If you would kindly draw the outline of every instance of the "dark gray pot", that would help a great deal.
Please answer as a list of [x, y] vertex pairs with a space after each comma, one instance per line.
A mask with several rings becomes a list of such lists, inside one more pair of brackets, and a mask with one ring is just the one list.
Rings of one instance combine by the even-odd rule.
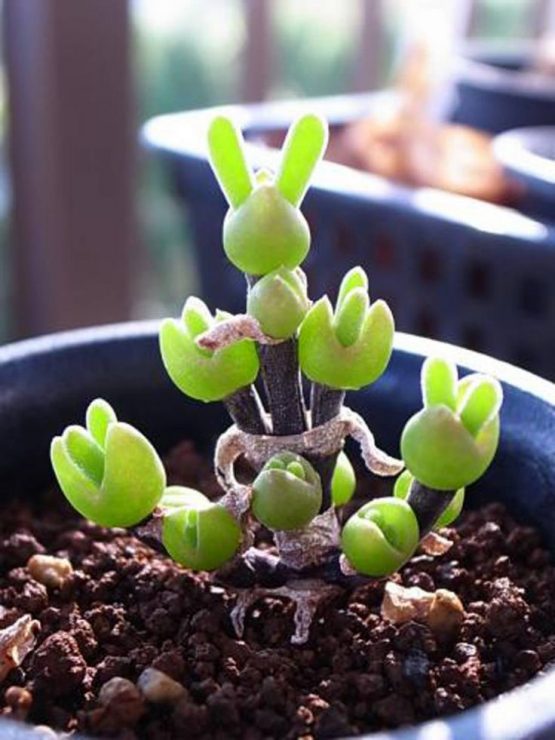
[[551, 126], [527, 127], [508, 131], [497, 136], [494, 141], [494, 150], [497, 158], [504, 168], [508, 176], [520, 186], [522, 194], [519, 206], [528, 213], [541, 217], [551, 222], [555, 222], [555, 125]]
[[534, 50], [533, 42], [482, 42], [470, 43], [457, 65], [456, 74], [458, 101], [453, 117], [455, 121], [493, 133], [526, 126], [555, 125], [555, 82], [552, 77], [544, 79], [537, 77], [531, 82], [530, 77], [523, 74], [523, 69], [532, 62]]
[[[104, 327], [65, 333], [13, 344], [0, 349], [0, 470], [4, 493], [31, 497], [52, 481], [48, 463], [49, 439], [69, 423], [83, 419], [86, 406], [93, 397], [102, 396], [114, 404], [121, 418], [138, 425], [163, 452], [182, 437], [193, 437], [201, 447], [210, 447], [227, 422], [220, 404], [202, 406], [185, 398], [172, 386], [162, 367], [157, 346], [157, 323], [149, 322]], [[489, 500], [502, 500], [521, 520], [536, 524], [555, 553], [555, 386], [530, 374], [483, 356], [439, 343], [400, 334], [388, 371], [375, 385], [348, 400], [366, 418], [381, 445], [391, 453], [398, 453], [398, 439], [404, 422], [420, 405], [419, 371], [424, 356], [432, 353], [448, 355], [463, 369], [493, 373], [503, 382], [505, 395], [500, 448], [491, 469], [472, 492], [470, 499], [477, 505]], [[481, 707], [444, 720], [374, 738], [394, 737], [398, 740], [501, 740], [546, 739], [555, 737], [555, 670], [546, 675]], [[28, 728], [5, 721], [0, 722], [0, 738], [24, 740], [37, 736]]]

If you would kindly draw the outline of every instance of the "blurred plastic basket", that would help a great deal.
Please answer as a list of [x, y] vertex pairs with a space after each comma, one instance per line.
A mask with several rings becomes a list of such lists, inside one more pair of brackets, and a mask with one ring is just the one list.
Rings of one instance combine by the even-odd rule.
[[[431, 189], [412, 189], [395, 185], [378, 177], [330, 162], [321, 163], [303, 207], [313, 233], [313, 246], [305, 265], [313, 298], [325, 292], [334, 297], [343, 272], [359, 263], [369, 272], [371, 297], [386, 299], [394, 312], [398, 329], [440, 339], [491, 354], [555, 379], [555, 230], [513, 210]], [[321, 112], [336, 127], [374, 110], [387, 93], [372, 94], [220, 108], [162, 116], [149, 121], [143, 129], [143, 140], [167, 162], [180, 200], [192, 224], [204, 298], [213, 306], [236, 311], [244, 309], [245, 286], [241, 275], [225, 260], [221, 246], [221, 224], [227, 208], [207, 162], [206, 128], [216, 110], [230, 115], [252, 140], [262, 134], [283, 132], [294, 117], [306, 110]], [[254, 141], [249, 144], [248, 158], [257, 166], [273, 166], [278, 152]]]
[[529, 127], [508, 131], [497, 136], [494, 141], [494, 150], [498, 160], [503, 166], [506, 172], [521, 188], [522, 198], [518, 208], [545, 219], [555, 224], [555, 126]]
[[467, 45], [464, 55], [457, 61], [456, 70], [457, 106], [452, 117], [454, 121], [494, 133], [527, 126], [555, 125], [555, 78], [551, 75], [541, 75], [530, 70], [537, 50], [532, 41], [508, 42], [477, 41]]

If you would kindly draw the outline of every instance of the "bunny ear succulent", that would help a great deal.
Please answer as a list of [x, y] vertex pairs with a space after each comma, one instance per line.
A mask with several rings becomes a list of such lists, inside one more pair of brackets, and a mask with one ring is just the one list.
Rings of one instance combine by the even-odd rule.
[[241, 531], [237, 522], [229, 512], [221, 504], [211, 502], [206, 496], [194, 489], [177, 486], [172, 486], [167, 488], [160, 502], [160, 507], [163, 511], [162, 534], [162, 541], [170, 556], [178, 563], [194, 570], [210, 571], [219, 568], [235, 555], [241, 540]]
[[284, 451], [273, 456], [265, 465], [253, 483], [253, 497], [252, 510], [255, 517], [268, 528], [277, 531], [285, 531], [299, 529], [306, 526], [318, 513], [322, 502], [322, 489], [319, 475], [308, 461], [295, 453]]
[[126, 423], [118, 421], [115, 412], [105, 400], [97, 399], [88, 406], [86, 417], [86, 427], [72, 425], [66, 428], [62, 435], [54, 438], [51, 445], [51, 462], [61, 489], [74, 508], [85, 517], [102, 526], [126, 527], [135, 525], [151, 513], [158, 503], [164, 490], [166, 479], [164, 468], [153, 446], [138, 430]]
[[255, 178], [250, 171], [245, 156], [242, 136], [232, 122], [224, 116], [218, 116], [211, 123], [208, 134], [208, 145], [211, 164], [230, 207], [223, 225], [223, 243], [227, 258], [239, 269], [251, 275], [264, 275], [282, 266], [294, 270], [305, 258], [310, 246], [310, 232], [306, 221], [298, 208], [306, 191], [310, 177], [327, 144], [327, 125], [316, 115], [305, 115], [290, 128], [284, 146], [281, 164], [274, 181], [266, 172]]
[[393, 573], [405, 563], [413, 554], [418, 544], [420, 535], [418, 521], [410, 505], [400, 498], [385, 497], [375, 499], [362, 506], [346, 523], [342, 531], [341, 546], [351, 565], [360, 573], [374, 577], [380, 577]]
[[300, 268], [292, 270], [282, 267], [260, 278], [249, 292], [247, 302], [247, 310], [250, 315], [257, 319], [263, 332], [270, 337], [277, 339], [286, 339], [293, 336], [304, 317], [309, 307], [309, 302], [306, 290], [306, 279]]
[[325, 296], [314, 304], [304, 319], [299, 331], [299, 360], [303, 373], [313, 381], [332, 388], [345, 390], [358, 389], [373, 382], [384, 372], [391, 356], [394, 332], [394, 322], [390, 309], [382, 299], [370, 305], [367, 275], [360, 266], [350, 270], [342, 280], [334, 313], [330, 300]]
[[254, 342], [245, 338], [214, 351], [197, 346], [196, 339], [216, 323], [227, 318], [228, 314], [218, 313], [214, 318], [204, 303], [199, 298], [189, 297], [186, 302], [180, 320], [165, 319], [160, 330], [160, 347], [163, 363], [171, 379], [183, 393], [195, 399], [207, 402], [225, 399], [241, 388], [249, 385], [256, 379], [259, 368], [259, 361]]
[[424, 407], [406, 423], [401, 440], [401, 452], [407, 468], [419, 482], [433, 489], [455, 491], [472, 483], [482, 475], [491, 463], [497, 448], [499, 436], [499, 412], [502, 402], [502, 388], [497, 380], [481, 374], [471, 374], [458, 381], [456, 367], [448, 361], [438, 358], [429, 358], [423, 365], [421, 378]]

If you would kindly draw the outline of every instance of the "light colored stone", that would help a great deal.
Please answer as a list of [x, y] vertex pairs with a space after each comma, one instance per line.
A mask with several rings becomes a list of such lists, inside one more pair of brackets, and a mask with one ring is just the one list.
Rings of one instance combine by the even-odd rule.
[[433, 632], [440, 633], [448, 633], [456, 629], [462, 623], [464, 616], [464, 608], [462, 603], [456, 594], [446, 589], [438, 589], [434, 594], [434, 598], [430, 606], [430, 610], [428, 616], [428, 623]]
[[38, 621], [32, 619], [31, 615], [27, 614], [19, 618], [16, 622], [0, 631], [0, 682], [4, 680], [11, 670], [21, 664], [27, 655], [35, 646], [40, 625]]
[[381, 613], [384, 618], [395, 624], [402, 624], [412, 620], [426, 623], [436, 633], [446, 633], [456, 628], [461, 622], [464, 616], [464, 608], [459, 598], [452, 592], [445, 589], [439, 589], [434, 592], [428, 592], [418, 587], [407, 588], [393, 582], [387, 582], [381, 608]]
[[433, 599], [433, 593], [427, 592], [418, 587], [413, 587], [407, 588], [389, 580], [385, 587], [384, 596], [381, 607], [381, 613], [384, 618], [395, 624], [401, 624], [412, 620], [419, 621], [425, 621]]
[[144, 696], [150, 703], [163, 703], [174, 704], [187, 695], [187, 691], [183, 685], [176, 681], [166, 674], [154, 668], [148, 668], [143, 671], [138, 680], [137, 685]]
[[427, 534], [420, 542], [419, 549], [424, 553], [431, 556], [441, 556], [450, 550], [454, 543], [450, 540], [437, 533], [432, 531]]
[[73, 568], [70, 561], [66, 559], [48, 555], [36, 554], [31, 557], [27, 563], [27, 567], [32, 578], [47, 587], [52, 589], [61, 588], [69, 577], [73, 572]]

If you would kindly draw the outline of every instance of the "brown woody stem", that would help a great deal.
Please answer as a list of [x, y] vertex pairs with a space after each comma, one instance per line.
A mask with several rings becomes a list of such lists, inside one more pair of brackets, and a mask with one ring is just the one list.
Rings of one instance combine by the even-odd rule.
[[[311, 412], [312, 428], [319, 426], [330, 420], [339, 414], [343, 405], [345, 395], [344, 391], [336, 389], [317, 383], [313, 383], [311, 389]], [[321, 479], [323, 496], [320, 512], [326, 511], [331, 505], [331, 482], [339, 451], [331, 455], [323, 458], [311, 460]]]
[[272, 434], [281, 436], [301, 433], [307, 429], [307, 424], [301, 388], [300, 375], [297, 356], [297, 344], [295, 339], [290, 339], [275, 345], [259, 345], [259, 354], [261, 359], [262, 373], [265, 391], [272, 420]]
[[251, 385], [242, 388], [226, 398], [224, 402], [226, 408], [233, 421], [239, 429], [249, 434], [268, 434], [267, 426], [265, 421], [264, 410], [255, 387]]
[[449, 505], [455, 495], [456, 491], [442, 491], [428, 487], [414, 479], [407, 500], [415, 513], [420, 529], [420, 537], [423, 538], [427, 533], [431, 531], [438, 518], [442, 515]]

